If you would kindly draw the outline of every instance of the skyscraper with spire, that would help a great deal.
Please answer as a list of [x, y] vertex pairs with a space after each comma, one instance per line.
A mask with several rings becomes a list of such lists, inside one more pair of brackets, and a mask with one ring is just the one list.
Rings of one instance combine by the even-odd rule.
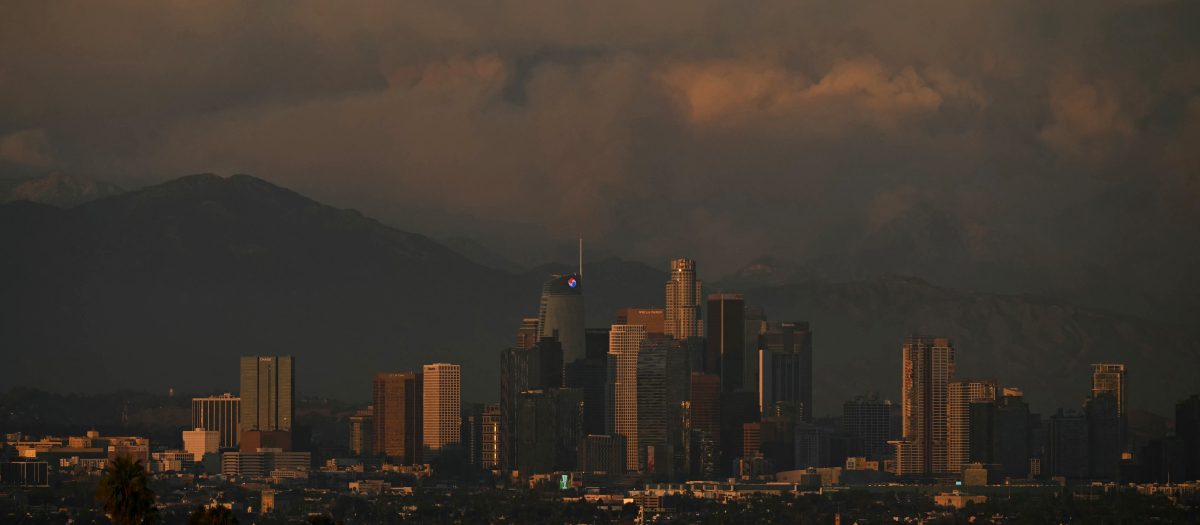
[[538, 338], [557, 337], [563, 348], [563, 363], [570, 363], [586, 357], [583, 287], [580, 274], [575, 274], [556, 276], [544, 283], [538, 321]]
[[685, 259], [678, 259], [671, 262], [670, 280], [666, 284], [666, 308], [665, 335], [684, 341], [689, 337], [703, 336], [703, 322], [701, 318], [701, 282], [696, 279], [696, 261]]

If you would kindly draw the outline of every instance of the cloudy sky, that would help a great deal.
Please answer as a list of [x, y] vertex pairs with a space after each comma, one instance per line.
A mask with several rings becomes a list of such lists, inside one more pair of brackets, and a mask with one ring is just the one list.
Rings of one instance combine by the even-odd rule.
[[[437, 237], [467, 235], [499, 249], [586, 236], [597, 249], [651, 262], [677, 256], [699, 258], [708, 279], [728, 273], [763, 253], [807, 260], [840, 225], [853, 224], [861, 234], [881, 227], [918, 205], [944, 210], [978, 259], [1035, 238], [1042, 224], [1132, 180], [1150, 185], [1166, 225], [1188, 229], [1200, 215], [1200, 4], [1194, 1], [762, 0], [533, 0], [349, 1], [116, 0], [110, 1], [9, 0], [0, 3], [0, 167], [19, 172], [59, 170], [136, 186], [198, 172], [252, 174], [336, 205], [356, 207], [391, 224]], [[1116, 223], [1112, 236], [1131, 235]]]

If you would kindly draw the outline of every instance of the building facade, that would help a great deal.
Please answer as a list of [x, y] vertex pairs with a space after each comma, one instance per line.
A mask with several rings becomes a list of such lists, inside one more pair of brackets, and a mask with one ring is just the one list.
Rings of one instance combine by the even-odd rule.
[[425, 462], [440, 458], [447, 448], [461, 449], [461, 403], [460, 366], [455, 364], [438, 363], [424, 366], [423, 370], [424, 380], [423, 405], [423, 441]]
[[890, 459], [895, 455], [889, 443], [891, 402], [879, 400], [876, 394], [869, 393], [864, 396], [858, 396], [854, 399], [844, 403], [842, 423], [844, 431], [851, 435], [862, 439], [863, 449], [863, 456], [872, 461], [882, 461]]
[[998, 381], [990, 380], [964, 380], [952, 380], [948, 386], [948, 443], [946, 472], [961, 473], [963, 466], [970, 463], [970, 436], [971, 424], [970, 413], [971, 403], [986, 402], [995, 402], [999, 389]]
[[666, 328], [665, 315], [665, 309], [659, 308], [619, 308], [616, 314], [616, 324], [625, 325], [640, 325], [645, 327], [648, 335], [663, 334]]
[[696, 279], [696, 261], [685, 259], [671, 260], [670, 280], [666, 284], [666, 312], [665, 335], [676, 339], [685, 340], [689, 337], [696, 337], [704, 334], [701, 312], [701, 282]]
[[758, 359], [757, 388], [760, 404], [760, 411], [765, 412], [770, 405], [776, 402], [786, 402], [795, 403], [802, 407], [802, 414], [805, 421], [812, 421], [812, 336], [807, 322], [764, 322], [760, 323]]
[[516, 425], [518, 396], [525, 391], [561, 388], [563, 384], [563, 349], [556, 337], [545, 337], [530, 349], [510, 348], [501, 352], [500, 438], [498, 461], [500, 470], [517, 470], [517, 456]]
[[897, 472], [904, 474], [921, 474], [950, 473], [948, 449], [949, 383], [955, 379], [955, 346], [951, 339], [912, 335], [907, 338], [903, 347], [902, 374], [902, 441], [909, 442], [911, 446], [897, 448], [896, 458]]
[[481, 468], [490, 470], [497, 468], [499, 464], [500, 442], [500, 427], [501, 417], [499, 404], [492, 404], [484, 407], [481, 429]]
[[278, 357], [250, 356], [241, 358], [241, 366], [240, 431], [291, 431], [294, 421], [295, 395], [295, 358], [288, 356]]
[[374, 426], [373, 446], [375, 455], [385, 457], [394, 463], [411, 465], [423, 462], [424, 384], [424, 375], [419, 373], [378, 373], [373, 375], [373, 394]]
[[744, 318], [745, 304], [742, 294], [711, 294], [708, 298], [708, 316], [705, 364], [705, 373], [716, 374], [721, 378], [722, 392], [730, 392], [743, 388], [745, 356]]
[[1085, 413], [1072, 409], [1059, 409], [1055, 415], [1051, 417], [1048, 448], [1049, 470], [1052, 477], [1063, 477], [1073, 479], [1083, 479], [1089, 475], [1088, 423]]
[[220, 437], [220, 448], [238, 448], [240, 437], [241, 399], [229, 393], [219, 396], [204, 398], [193, 398], [192, 403], [192, 428], [218, 432]]
[[370, 406], [366, 409], [358, 410], [356, 414], [350, 418], [350, 452], [355, 455], [366, 457], [374, 456], [374, 407]]
[[182, 436], [185, 451], [193, 455], [193, 460], [197, 462], [202, 461], [205, 454], [214, 453], [219, 453], [221, 446], [221, 436], [219, 432], [198, 428], [191, 431], [183, 431]]
[[638, 359], [642, 342], [648, 337], [643, 325], [613, 325], [610, 333], [609, 372], [611, 399], [611, 432], [606, 433], [622, 435], [627, 439], [627, 471], [638, 472], [639, 415], [638, 410]]
[[581, 277], [577, 274], [555, 276], [544, 284], [540, 308], [538, 333], [540, 338], [556, 337], [563, 347], [563, 363], [569, 363], [586, 357], [584, 317], [584, 301]]

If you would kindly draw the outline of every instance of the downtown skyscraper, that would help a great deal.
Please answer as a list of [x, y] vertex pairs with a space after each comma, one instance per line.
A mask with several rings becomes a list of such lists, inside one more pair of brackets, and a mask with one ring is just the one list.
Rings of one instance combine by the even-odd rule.
[[952, 380], [948, 386], [948, 429], [947, 472], [959, 473], [964, 465], [970, 463], [971, 403], [995, 402], [1000, 392], [999, 384], [993, 380], [964, 380]]
[[949, 417], [949, 385], [955, 378], [956, 349], [951, 339], [912, 335], [907, 338], [903, 346], [902, 383], [903, 437], [901, 441], [892, 442], [896, 447], [896, 473], [901, 475], [945, 473], [949, 472]]
[[665, 335], [680, 340], [685, 340], [690, 337], [703, 336], [703, 322], [701, 316], [701, 282], [696, 279], [696, 261], [685, 259], [678, 259], [671, 262], [670, 280], [666, 284]]
[[420, 373], [378, 373], [373, 376], [374, 437], [373, 442], [374, 454], [391, 459], [394, 463], [415, 464], [422, 462], [423, 444], [424, 375]]
[[553, 277], [543, 285], [538, 322], [538, 338], [556, 337], [562, 345], [563, 353], [563, 363], [570, 363], [586, 357], [583, 287], [580, 274], [573, 274]]
[[204, 398], [193, 398], [192, 403], [192, 429], [201, 429], [209, 431], [215, 431], [219, 433], [219, 446], [223, 448], [236, 448], [240, 442], [240, 409], [241, 399], [227, 393], [223, 395]]
[[708, 298], [708, 318], [705, 363], [705, 373], [716, 374], [721, 376], [722, 392], [730, 392], [743, 388], [744, 377], [745, 325], [744, 321], [745, 309], [744, 297], [740, 294], [711, 294]]
[[625, 436], [627, 445], [626, 454], [626, 470], [634, 472], [639, 472], [639, 457], [637, 444], [639, 439], [638, 388], [638, 358], [642, 343], [646, 338], [645, 326], [639, 325], [613, 325], [610, 334], [610, 349], [608, 358], [609, 372], [610, 414], [609, 433]]
[[460, 365], [438, 363], [423, 366], [424, 383], [423, 402], [423, 454], [425, 462], [440, 458], [447, 447], [462, 447], [461, 434]]
[[249, 356], [241, 358], [240, 365], [240, 428], [242, 432], [251, 431], [291, 431], [294, 423], [295, 395], [294, 385], [295, 369], [295, 359], [289, 356], [279, 357]]

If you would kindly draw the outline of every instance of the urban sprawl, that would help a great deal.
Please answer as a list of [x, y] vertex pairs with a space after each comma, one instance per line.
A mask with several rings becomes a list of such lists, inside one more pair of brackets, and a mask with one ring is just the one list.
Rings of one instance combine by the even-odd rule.
[[500, 403], [486, 406], [461, 403], [459, 364], [434, 363], [412, 372], [373, 374], [372, 404], [349, 419], [349, 447], [314, 442], [312, 429], [296, 422], [296, 359], [289, 356], [250, 356], [240, 358], [240, 393], [192, 400], [192, 425], [174, 451], [138, 436], [34, 436], [9, 432], [0, 465], [0, 518], [29, 523], [105, 522], [93, 489], [117, 458], [131, 458], [149, 471], [160, 520], [181, 524], [210, 508], [225, 507], [242, 523], [505, 522], [670, 522], [955, 523], [1087, 522], [1131, 515], [1133, 520], [1195, 521], [1200, 485], [1200, 396], [1184, 398], [1175, 406], [1175, 433], [1140, 443], [1129, 432], [1125, 365], [1093, 364], [1093, 390], [1079, 393], [1083, 404], [1044, 415], [1032, 413], [1020, 390], [991, 379], [961, 379], [956, 373], [956, 343], [947, 337], [896, 334], [902, 355], [899, 404], [869, 392], [845, 402], [840, 417], [813, 417], [813, 328], [807, 322], [773, 320], [739, 294], [715, 293], [703, 298], [694, 260], [673, 260], [663, 308], [623, 308], [609, 328], [584, 327], [585, 278], [579, 272], [546, 281], [537, 317], [523, 320], [513, 347], [500, 351]]

